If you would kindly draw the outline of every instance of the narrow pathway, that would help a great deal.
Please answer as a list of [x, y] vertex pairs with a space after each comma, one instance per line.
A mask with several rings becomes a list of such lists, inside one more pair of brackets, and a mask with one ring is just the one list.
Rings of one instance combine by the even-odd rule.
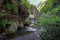
[[22, 36], [17, 37], [10, 40], [40, 40], [39, 32], [38, 31], [34, 31], [33, 33]]

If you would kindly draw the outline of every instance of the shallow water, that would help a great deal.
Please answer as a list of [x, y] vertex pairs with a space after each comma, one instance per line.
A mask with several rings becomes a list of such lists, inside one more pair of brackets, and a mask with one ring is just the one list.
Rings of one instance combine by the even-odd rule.
[[34, 32], [28, 34], [22, 35], [24, 36], [19, 36], [15, 38], [11, 39], [12, 40], [40, 40], [39, 32], [38, 31], [34, 31]]
[[25, 27], [27, 28], [22, 31], [21, 30], [15, 33], [5, 37], [5, 38], [0, 39], [1, 40], [8, 40], [19, 37], [23, 36], [24, 38], [24, 35], [28, 35], [33, 33], [33, 32], [37, 30], [38, 29], [36, 29], [32, 27]]
[[40, 40], [41, 39], [39, 35], [39, 31], [42, 31], [44, 29], [42, 28], [39, 30], [35, 29], [37, 28], [29, 27], [25, 27], [27, 28], [22, 31], [21, 30], [13, 34], [2, 39], [0, 39], [1, 40]]

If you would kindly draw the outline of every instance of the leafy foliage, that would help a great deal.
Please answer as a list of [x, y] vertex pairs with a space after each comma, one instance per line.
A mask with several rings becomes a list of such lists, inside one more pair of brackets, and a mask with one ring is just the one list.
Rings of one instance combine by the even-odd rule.
[[9, 0], [6, 0], [4, 4], [5, 8], [8, 10], [13, 10], [14, 12], [18, 12], [18, 6], [17, 8], [16, 4], [12, 4]]
[[[45, 13], [46, 12], [51, 9], [55, 1], [56, 0], [48, 0], [48, 2], [47, 2], [45, 7], [44, 8]], [[48, 4], [47, 5], [47, 3], [48, 3]]]
[[6, 20], [4, 21], [0, 21], [0, 30], [3, 32], [7, 31], [4, 29], [8, 29], [6, 28], [10, 27], [10, 25], [14, 22], [10, 20]]
[[24, 5], [29, 9], [30, 9], [30, 5], [28, 1], [27, 3], [27, 0], [22, 0], [22, 4]]
[[58, 1], [56, 4], [58, 6], [54, 7], [56, 6], [54, 5], [56, 1], [57, 1], [59, 0], [48, 0], [47, 3], [43, 9], [42, 9], [40, 17], [38, 19], [40, 20], [37, 20], [37, 23], [40, 25], [37, 25], [44, 28], [44, 30], [42, 30], [40, 35], [42, 39], [43, 40], [60, 40], [60, 37], [59, 39], [60, 35], [60, 31], [59, 33], [60, 27], [60, 14], [59, 16], [60, 12], [60, 5], [58, 5]]

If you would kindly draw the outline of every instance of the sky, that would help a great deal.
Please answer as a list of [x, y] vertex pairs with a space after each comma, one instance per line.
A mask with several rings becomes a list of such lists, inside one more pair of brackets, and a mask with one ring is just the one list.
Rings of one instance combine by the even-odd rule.
[[42, 1], [44, 0], [28, 0], [30, 3], [31, 4], [35, 5], [37, 7], [38, 4]]

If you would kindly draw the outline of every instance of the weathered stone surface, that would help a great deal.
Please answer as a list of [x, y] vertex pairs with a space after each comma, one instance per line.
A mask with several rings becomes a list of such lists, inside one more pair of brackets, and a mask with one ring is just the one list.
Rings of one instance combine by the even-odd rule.
[[29, 25], [32, 27], [34, 27], [34, 23], [33, 23]]
[[18, 27], [19, 26], [15, 23], [14, 23], [10, 26], [9, 30], [10, 32], [14, 32], [17, 31]]
[[10, 0], [12, 3], [18, 5], [18, 2], [17, 4], [18, 0]]
[[34, 15], [29, 15], [29, 18], [34, 18]]
[[2, 4], [4, 0], [0, 0], [0, 4]]
[[4, 0], [0, 0], [0, 10], [2, 5], [2, 4]]

